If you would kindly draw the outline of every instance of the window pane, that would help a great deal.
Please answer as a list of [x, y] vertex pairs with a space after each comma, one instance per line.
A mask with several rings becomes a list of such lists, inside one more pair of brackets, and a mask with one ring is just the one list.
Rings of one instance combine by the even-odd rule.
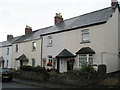
[[7, 48], [7, 55], [9, 55], [9, 48]]
[[52, 36], [48, 36], [48, 46], [52, 46]]
[[91, 55], [89, 55], [89, 64], [91, 64], [92, 66], [93, 62], [93, 56]]
[[16, 52], [18, 52], [18, 45], [16, 45]]
[[[87, 63], [87, 54], [80, 54], [79, 57], [79, 66], [81, 66], [81, 63]], [[88, 60], [88, 64], [92, 65], [93, 63], [93, 55], [90, 54], [88, 57], [89, 57]]]
[[33, 42], [32, 45], [33, 50], [37, 49], [36, 48], [36, 42]]
[[87, 61], [87, 55], [86, 54], [83, 54], [79, 55], [79, 66], [83, 65], [82, 64], [82, 63], [86, 63]]
[[89, 30], [83, 30], [82, 33], [82, 42], [86, 42], [89, 41]]

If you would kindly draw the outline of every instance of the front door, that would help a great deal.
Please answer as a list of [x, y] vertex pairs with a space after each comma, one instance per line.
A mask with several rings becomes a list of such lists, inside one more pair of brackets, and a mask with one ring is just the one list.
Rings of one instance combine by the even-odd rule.
[[58, 59], [57, 62], [57, 72], [61, 71], [60, 70], [60, 59]]
[[23, 66], [23, 61], [20, 60], [20, 67]]
[[69, 61], [67, 61], [67, 70], [70, 71], [68, 70], [73, 70], [73, 63], [72, 63]]

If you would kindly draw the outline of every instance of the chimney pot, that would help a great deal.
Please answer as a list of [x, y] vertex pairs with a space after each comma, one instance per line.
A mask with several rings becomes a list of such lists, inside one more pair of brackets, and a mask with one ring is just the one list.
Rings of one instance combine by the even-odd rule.
[[118, 1], [116, 0], [111, 0], [111, 6], [114, 10], [117, 6], [118, 4]]
[[32, 32], [32, 27], [28, 26], [29, 25], [26, 25], [25, 32], [25, 34], [27, 34], [31, 32]]
[[7, 39], [8, 41], [13, 39], [13, 35], [9, 34], [11, 35], [7, 35]]
[[56, 16], [54, 18], [54, 23], [56, 24], [62, 21], [63, 21], [63, 19], [61, 13], [56, 13]]

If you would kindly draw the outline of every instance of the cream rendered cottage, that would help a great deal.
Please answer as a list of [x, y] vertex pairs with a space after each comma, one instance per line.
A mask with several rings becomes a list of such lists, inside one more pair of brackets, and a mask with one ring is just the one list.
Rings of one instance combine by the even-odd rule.
[[40, 30], [32, 31], [32, 28], [28, 26], [26, 26], [25, 31], [25, 35], [21, 36], [21, 38], [20, 38], [13, 43], [13, 54], [14, 52], [12, 61], [13, 63], [13, 68], [17, 69], [21, 67], [20, 66], [26, 65], [35, 66], [39, 66], [37, 65], [41, 66], [41, 46], [40, 33], [41, 31]]
[[[120, 7], [117, 1], [112, 0], [111, 7], [106, 8], [96, 11], [79, 16], [65, 20], [63, 20], [62, 15], [59, 13], [56, 14], [55, 19], [55, 25], [47, 28], [42, 33], [41, 35], [42, 39], [42, 61], [47, 69], [54, 68], [56, 68], [60, 73], [66, 72], [73, 69], [79, 69], [81, 66], [81, 62], [86, 62], [93, 65], [98, 65], [105, 64], [107, 67], [107, 73], [114, 72], [120, 70], [120, 55], [119, 57], [120, 49]], [[70, 64], [73, 63], [73, 65]]]

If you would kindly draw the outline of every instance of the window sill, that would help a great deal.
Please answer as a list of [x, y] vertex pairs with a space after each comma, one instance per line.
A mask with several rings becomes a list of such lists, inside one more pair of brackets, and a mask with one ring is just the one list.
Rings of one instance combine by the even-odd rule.
[[36, 49], [35, 49], [31, 51], [36, 51]]
[[80, 44], [91, 43], [90, 41], [83, 41], [85, 42], [80, 42]]
[[49, 46], [46, 47], [53, 47], [49, 45]]

